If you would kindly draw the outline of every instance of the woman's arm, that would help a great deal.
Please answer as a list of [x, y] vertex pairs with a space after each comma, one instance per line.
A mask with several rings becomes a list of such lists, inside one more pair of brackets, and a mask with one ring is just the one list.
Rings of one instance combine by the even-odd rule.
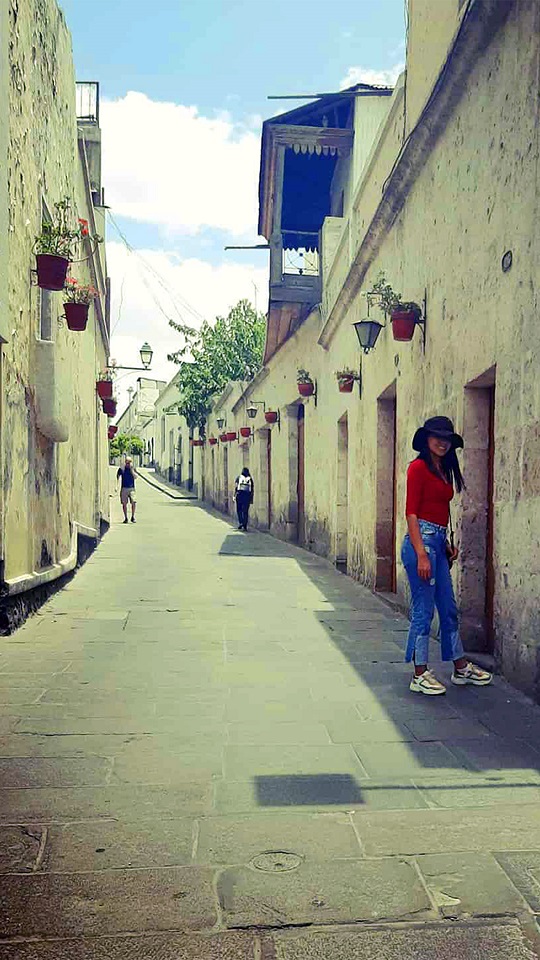
[[406, 518], [410, 540], [415, 550], [417, 556], [418, 564], [417, 568], [419, 577], [426, 580], [431, 577], [431, 563], [422, 539], [421, 533], [417, 516], [413, 514], [407, 514]]

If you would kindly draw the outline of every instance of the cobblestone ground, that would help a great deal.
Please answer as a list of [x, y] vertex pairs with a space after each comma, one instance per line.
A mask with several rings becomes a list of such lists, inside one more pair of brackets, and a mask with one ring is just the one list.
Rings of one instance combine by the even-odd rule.
[[446, 697], [430, 699], [408, 692], [409, 668], [401, 662], [407, 623], [387, 606], [317, 558], [259, 533], [242, 534], [192, 501], [172, 499], [140, 480], [138, 524], [121, 525], [118, 508], [108, 537], [74, 579], [14, 636], [0, 639], [0, 958], [11, 960], [334, 960], [357, 957], [363, 960], [531, 960], [538, 955], [536, 914], [540, 914], [540, 710], [500, 680], [485, 690], [449, 687]]

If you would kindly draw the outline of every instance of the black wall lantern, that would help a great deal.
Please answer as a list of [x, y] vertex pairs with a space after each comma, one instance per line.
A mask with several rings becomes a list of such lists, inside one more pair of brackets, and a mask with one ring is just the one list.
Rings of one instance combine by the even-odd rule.
[[355, 330], [361, 347], [364, 353], [368, 353], [374, 348], [383, 325], [374, 320], [368, 319], [355, 322], [353, 326]]

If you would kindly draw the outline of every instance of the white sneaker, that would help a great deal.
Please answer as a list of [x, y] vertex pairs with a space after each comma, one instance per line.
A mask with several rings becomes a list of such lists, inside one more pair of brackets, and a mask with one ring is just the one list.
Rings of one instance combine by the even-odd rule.
[[491, 683], [492, 679], [492, 674], [482, 669], [473, 663], [469, 662], [466, 667], [460, 670], [454, 669], [451, 679], [451, 682], [456, 685], [464, 685], [468, 684], [479, 685], [487, 685]]
[[410, 691], [417, 692], [431, 696], [446, 694], [446, 688], [433, 674], [429, 669], [420, 675], [414, 675], [410, 683]]

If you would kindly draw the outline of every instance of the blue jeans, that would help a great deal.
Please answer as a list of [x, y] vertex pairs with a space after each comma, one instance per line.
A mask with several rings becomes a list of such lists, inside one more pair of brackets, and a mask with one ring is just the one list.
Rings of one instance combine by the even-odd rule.
[[417, 569], [418, 558], [408, 533], [404, 539], [401, 554], [401, 558], [408, 577], [412, 597], [410, 618], [411, 622], [409, 633], [405, 659], [409, 661], [414, 660], [417, 665], [427, 664], [429, 659], [429, 637], [435, 606], [439, 614], [441, 638], [441, 651], [443, 660], [456, 660], [463, 656], [464, 652], [459, 633], [458, 614], [446, 551], [446, 528], [423, 520], [419, 520], [420, 531], [431, 565], [431, 578], [426, 580], [419, 577]]

